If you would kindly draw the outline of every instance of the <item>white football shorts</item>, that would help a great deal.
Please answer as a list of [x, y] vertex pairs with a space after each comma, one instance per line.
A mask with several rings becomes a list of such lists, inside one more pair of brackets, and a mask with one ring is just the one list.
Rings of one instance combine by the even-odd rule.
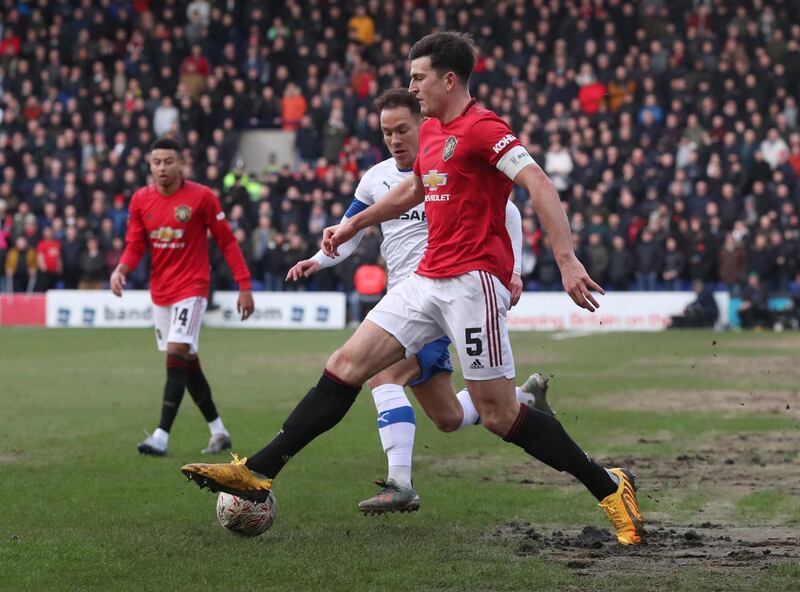
[[154, 305], [153, 312], [157, 344], [160, 351], [166, 351], [168, 342], [190, 344], [190, 353], [198, 353], [199, 337], [203, 316], [207, 307], [207, 299], [202, 297], [191, 297], [167, 306], [160, 306]]
[[365, 317], [393, 335], [405, 347], [407, 358], [415, 354], [426, 344], [446, 334], [455, 346], [461, 365], [464, 378], [470, 380], [488, 380], [503, 377], [510, 379], [515, 377], [514, 362], [505, 321], [511, 293], [494, 275], [483, 271], [475, 271], [450, 278], [429, 278], [413, 274], [392, 288], [386, 295]]

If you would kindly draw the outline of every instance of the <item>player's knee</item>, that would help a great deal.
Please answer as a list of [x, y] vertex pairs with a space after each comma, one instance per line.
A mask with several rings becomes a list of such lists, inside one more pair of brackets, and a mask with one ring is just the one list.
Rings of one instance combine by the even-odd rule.
[[482, 422], [485, 428], [491, 432], [501, 437], [508, 432], [509, 427], [497, 417], [490, 415], [488, 416], [482, 417]]
[[446, 421], [442, 421], [436, 422], [436, 426], [441, 432], [448, 433], [457, 431], [460, 426], [460, 422], [456, 420], [450, 420]]
[[192, 355], [190, 352], [190, 344], [168, 342], [167, 347], [167, 354], [185, 359], [187, 361], [191, 359]]
[[512, 410], [503, 408], [493, 409], [484, 412], [481, 417], [484, 427], [494, 434], [504, 437], [509, 431], [515, 422], [519, 409], [517, 406]]
[[444, 413], [431, 418], [437, 428], [441, 431], [447, 433], [458, 430], [462, 422], [462, 418], [456, 412], [447, 412], [449, 413]]
[[363, 372], [356, 357], [345, 346], [335, 351], [329, 358], [325, 368], [345, 383], [353, 385], [361, 385], [365, 381], [367, 377], [363, 376]]

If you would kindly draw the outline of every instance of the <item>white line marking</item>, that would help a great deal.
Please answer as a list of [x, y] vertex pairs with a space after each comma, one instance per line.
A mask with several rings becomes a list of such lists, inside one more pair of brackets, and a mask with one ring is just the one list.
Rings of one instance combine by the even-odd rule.
[[588, 331], [564, 331], [562, 332], [558, 332], [551, 335], [551, 339], [556, 340], [563, 340], [567, 339], [583, 337], [591, 335], [596, 332]]

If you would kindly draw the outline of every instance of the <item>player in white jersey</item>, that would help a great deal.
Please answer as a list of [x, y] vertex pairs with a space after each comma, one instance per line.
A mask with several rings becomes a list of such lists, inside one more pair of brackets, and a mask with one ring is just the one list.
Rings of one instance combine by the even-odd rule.
[[[479, 422], [479, 416], [466, 389], [455, 394], [450, 377], [452, 369], [448, 350], [449, 338], [443, 337], [423, 347], [416, 355], [401, 361], [368, 380], [377, 410], [379, 435], [388, 460], [388, 478], [377, 483], [381, 489], [378, 494], [359, 503], [360, 511], [373, 514], [397, 511], [413, 511], [419, 509], [419, 497], [413, 489], [411, 478], [412, 455], [415, 432], [415, 415], [403, 387], [409, 385], [426, 413], [442, 431], [450, 432]], [[369, 169], [358, 184], [353, 200], [344, 217], [349, 218], [377, 202], [393, 187], [413, 174], [412, 167], [418, 151], [418, 131], [422, 116], [417, 102], [406, 89], [389, 90], [376, 100], [375, 105], [380, 114], [384, 140], [393, 156]], [[396, 218], [381, 223], [383, 238], [381, 253], [387, 265], [389, 290], [415, 271], [427, 246], [428, 229], [423, 202]], [[295, 281], [341, 262], [356, 249], [363, 235], [363, 230], [338, 248], [339, 256], [331, 259], [320, 251], [313, 257], [298, 263], [287, 273], [287, 280]], [[506, 208], [506, 224], [514, 251], [514, 273], [512, 281], [512, 304], [518, 302], [522, 289], [519, 266], [522, 243], [521, 217], [517, 208], [509, 202]], [[535, 373], [517, 392], [517, 399], [552, 414], [546, 400], [547, 381]], [[446, 397], [429, 396], [435, 392], [452, 394]]]
[[[418, 204], [400, 217], [380, 224], [383, 237], [381, 253], [387, 265], [389, 290], [415, 271], [427, 245], [428, 234], [424, 208], [424, 204]], [[405, 168], [393, 157], [375, 165], [364, 174], [354, 193], [354, 199], [344, 217], [349, 218], [377, 202], [395, 185], [407, 179], [413, 172], [411, 168]], [[340, 256], [334, 259], [329, 258], [320, 251], [312, 258], [321, 268], [326, 268], [337, 264], [352, 253], [358, 245], [365, 231], [362, 230], [352, 239], [340, 248]], [[410, 112], [402, 114], [402, 108], [394, 107], [391, 113], [385, 108], [389, 122], [400, 113], [401, 125], [409, 125], [414, 116]], [[410, 146], [409, 154], [416, 154], [416, 146]], [[409, 134], [413, 135], [414, 129], [409, 127]], [[401, 110], [395, 114], [394, 109]]]

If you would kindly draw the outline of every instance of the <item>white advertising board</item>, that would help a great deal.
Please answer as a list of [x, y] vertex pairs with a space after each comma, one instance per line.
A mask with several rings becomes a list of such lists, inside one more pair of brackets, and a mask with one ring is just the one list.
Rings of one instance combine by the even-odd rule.
[[[615, 292], [599, 297], [600, 309], [593, 314], [578, 308], [564, 292], [524, 293], [519, 302], [508, 314], [507, 325], [511, 330], [578, 331], [655, 331], [665, 329], [672, 315], [678, 315], [695, 297], [692, 292]], [[237, 292], [216, 292], [213, 298], [220, 308], [205, 315], [204, 324], [210, 327], [264, 329], [269, 328], [337, 329], [345, 326], [346, 303], [344, 294], [333, 292], [254, 292], [255, 307], [254, 316], [242, 323], [236, 311]], [[121, 299], [106, 291], [54, 290], [47, 293], [46, 322], [48, 327], [100, 327], [131, 328], [152, 326], [152, 305], [148, 291], [126, 291]], [[727, 293], [715, 293], [721, 320], [728, 320], [729, 298]]]
[[50, 290], [46, 296], [46, 327], [105, 327], [126, 328], [153, 327], [153, 312], [149, 292], [145, 291], [126, 291], [122, 298], [115, 297], [109, 290]]
[[221, 308], [206, 314], [204, 321], [205, 326], [216, 327], [259, 329], [268, 328], [301, 329], [340, 329], [345, 327], [346, 301], [343, 293], [335, 292], [254, 292], [255, 308], [253, 315], [246, 322], [241, 322], [236, 306], [238, 292], [217, 292], [214, 296], [214, 300]]
[[[203, 323], [207, 326], [229, 328], [293, 328], [338, 329], [345, 327], [345, 295], [334, 292], [254, 292], [255, 310], [251, 318], [242, 323], [236, 311], [237, 292], [217, 292], [214, 296], [215, 303], [219, 305], [219, 309], [207, 313]], [[148, 291], [125, 291], [122, 298], [115, 297], [109, 291], [75, 290], [52, 290], [47, 293], [46, 312], [46, 323], [48, 327], [103, 327], [124, 328], [151, 327], [153, 323], [152, 303]]]
[[[615, 292], [596, 297], [601, 307], [594, 314], [577, 307], [565, 292], [539, 293], [523, 293], [519, 303], [508, 312], [507, 325], [510, 330], [579, 331], [658, 331], [667, 327], [672, 316], [681, 314], [686, 305], [695, 299], [694, 292]], [[728, 293], [714, 293], [722, 321], [728, 320], [729, 297]]]

